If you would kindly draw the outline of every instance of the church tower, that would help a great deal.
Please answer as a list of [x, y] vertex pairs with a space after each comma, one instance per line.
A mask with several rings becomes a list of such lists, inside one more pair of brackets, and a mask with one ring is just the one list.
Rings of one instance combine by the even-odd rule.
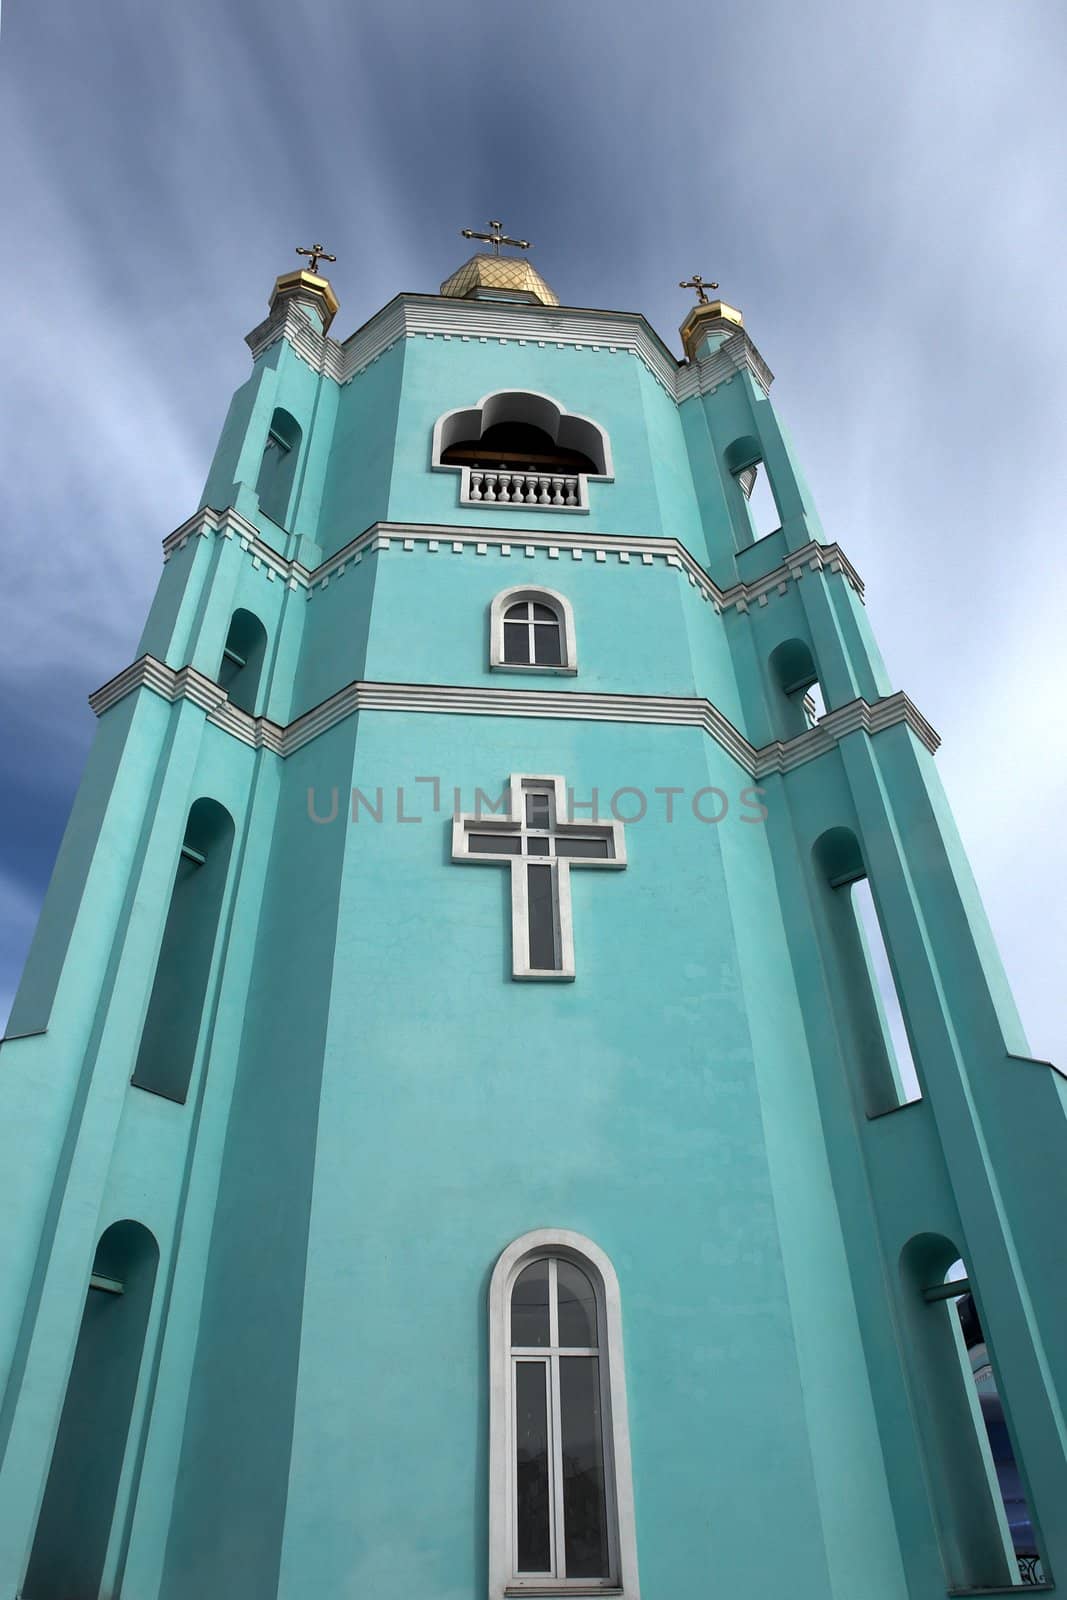
[[[0, 1057], [4, 1198], [0, 1222], [0, 1593], [30, 1600], [464, 1600], [601, 1595], [635, 1599], [927, 1600], [1067, 1581], [1066, 1080], [1030, 1057], [936, 771], [937, 734], [883, 668], [847, 551], [824, 537], [744, 319], [697, 276], [678, 361], [641, 315], [564, 306], [497, 222], [437, 294], [400, 293], [343, 342], [331, 334], [339, 304], [318, 263], [278, 278], [195, 513], [164, 540], [162, 577], [135, 658], [90, 698], [99, 724]], [[762, 492], [774, 503], [769, 533], [753, 513]]]

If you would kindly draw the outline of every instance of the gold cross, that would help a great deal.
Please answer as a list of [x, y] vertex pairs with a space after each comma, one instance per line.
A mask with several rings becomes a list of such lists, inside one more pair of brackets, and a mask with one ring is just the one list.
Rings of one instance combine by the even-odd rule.
[[706, 304], [710, 303], [706, 289], [717, 290], [720, 286], [715, 282], [706, 283], [700, 274], [694, 273], [691, 279], [686, 281], [680, 281], [679, 286], [685, 288], [692, 288], [696, 290], [699, 304]]
[[323, 259], [331, 263], [336, 262], [337, 256], [325, 252], [324, 246], [320, 243], [316, 243], [311, 248], [296, 247], [296, 253], [310, 257], [307, 269], [311, 274], [316, 275], [319, 260]]
[[490, 233], [484, 233], [466, 229], [461, 230], [461, 236], [470, 239], [483, 241], [492, 244], [495, 254], [499, 256], [501, 244], [524, 250], [531, 247], [530, 241], [512, 238], [501, 234], [502, 224], [500, 220], [490, 219], [489, 223]]

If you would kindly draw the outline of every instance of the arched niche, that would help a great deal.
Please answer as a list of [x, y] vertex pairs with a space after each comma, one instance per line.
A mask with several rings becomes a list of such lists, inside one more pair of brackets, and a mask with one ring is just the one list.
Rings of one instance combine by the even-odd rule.
[[254, 716], [267, 645], [266, 629], [258, 617], [246, 609], [240, 608], [233, 613], [224, 646], [218, 674], [219, 685], [226, 690], [230, 703]]
[[752, 435], [745, 435], [734, 440], [726, 448], [724, 455], [728, 471], [736, 477], [747, 469], [755, 467], [763, 458], [762, 448], [758, 439]]
[[810, 646], [803, 639], [791, 638], [780, 643], [771, 653], [768, 662], [775, 703], [775, 719], [779, 737], [791, 738], [807, 731], [817, 718], [822, 700], [817, 669]]
[[260, 510], [273, 521], [283, 527], [288, 527], [293, 492], [302, 436], [301, 426], [288, 410], [276, 408], [273, 413], [256, 483]]
[[208, 982], [220, 923], [234, 832], [234, 820], [220, 803], [206, 797], [197, 800], [191, 807], [176, 869], [168, 913], [133, 1078], [133, 1085], [181, 1103], [186, 1100], [208, 991]]
[[854, 832], [847, 827], [839, 826], [827, 830], [814, 842], [812, 854], [820, 873], [832, 888], [839, 888], [866, 876], [866, 867], [859, 842]]
[[147, 1227], [127, 1218], [112, 1224], [102, 1235], [96, 1249], [77, 1342], [26, 1576], [20, 1592], [28, 1600], [72, 1600], [97, 1596], [102, 1581], [141, 1367], [159, 1257], [158, 1243]]

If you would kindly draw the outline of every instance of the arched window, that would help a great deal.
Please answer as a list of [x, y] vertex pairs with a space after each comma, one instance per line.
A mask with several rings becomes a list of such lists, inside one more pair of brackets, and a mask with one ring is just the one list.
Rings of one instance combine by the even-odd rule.
[[609, 438], [603, 429], [589, 418], [570, 413], [548, 396], [528, 391], [501, 391], [484, 397], [477, 406], [448, 412], [438, 419], [434, 430], [431, 465], [438, 470], [453, 470], [461, 473], [460, 502], [466, 504], [506, 504], [540, 510], [588, 511], [588, 481], [610, 479], [613, 475]]
[[26, 1577], [20, 1591], [29, 1600], [68, 1600], [74, 1596], [97, 1596], [103, 1577], [144, 1348], [159, 1254], [155, 1237], [139, 1223], [124, 1219], [113, 1224], [102, 1234], [96, 1250], [78, 1338]]
[[273, 414], [256, 484], [261, 512], [284, 528], [288, 525], [292, 495], [303, 429], [287, 410], [276, 408]]
[[267, 637], [265, 628], [255, 615], [243, 608], [234, 612], [227, 635], [218, 674], [219, 685], [226, 690], [231, 703], [251, 715], [255, 715], [258, 690], [265, 654]]
[[922, 1234], [910, 1240], [902, 1253], [901, 1264], [915, 1403], [950, 1589], [955, 1590], [1001, 1590], [1042, 1582], [1040, 1554], [1018, 1455], [1012, 1441], [1000, 1382], [978, 1311], [975, 1290], [954, 1243], [940, 1235]]
[[490, 1467], [490, 1592], [494, 1600], [518, 1589], [551, 1584], [552, 1591], [612, 1589], [637, 1600], [637, 1570], [618, 1285], [609, 1261], [591, 1241], [566, 1231], [543, 1230], [516, 1241], [499, 1259], [490, 1288], [490, 1355], [493, 1366]]
[[850, 829], [836, 826], [823, 834], [813, 846], [813, 857], [820, 876], [830, 891], [827, 908], [834, 966], [835, 1001], [852, 1032], [857, 1069], [862, 1082], [867, 1113], [872, 1117], [922, 1098], [904, 1004], [876, 901], [867, 878], [867, 871], [858, 839]]
[[573, 610], [568, 600], [555, 590], [519, 587], [503, 591], [494, 598], [490, 610], [490, 666], [495, 669], [526, 671], [533, 670], [573, 674], [577, 672]]
[[819, 683], [818, 673], [810, 647], [801, 639], [794, 638], [782, 642], [772, 652], [768, 661], [775, 691], [777, 720], [781, 738], [792, 738], [808, 730], [826, 711]]
[[234, 831], [233, 818], [219, 803], [203, 797], [192, 805], [179, 857], [164, 932], [132, 1082], [136, 1086], [183, 1104], [186, 1099], [198, 1042], [222, 908]]

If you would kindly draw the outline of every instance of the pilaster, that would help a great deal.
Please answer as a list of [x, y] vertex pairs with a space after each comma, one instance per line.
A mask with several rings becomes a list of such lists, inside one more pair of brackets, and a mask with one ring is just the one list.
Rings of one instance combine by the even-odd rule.
[[1062, 1083], [1049, 1068], [1011, 1059], [978, 952], [983, 930], [974, 935], [939, 828], [916, 780], [925, 764], [909, 733], [901, 729], [876, 744], [857, 734], [842, 741], [841, 755], [861, 822], [863, 850], [913, 1043], [923, 1093], [935, 1120], [959, 1209], [964, 1237], [955, 1240], [969, 1267], [982, 1320], [999, 1368], [1005, 1406], [1020, 1452], [1031, 1503], [1054, 1571], [1067, 1564], [1067, 1538], [1058, 1509], [1067, 1497], [1067, 1440], [1062, 1399], [1067, 1369], [1063, 1344], [1063, 1246], [1048, 1236], [1047, 1217], [1067, 1207], [1062, 1160], [1033, 1165], [1034, 1140], [1061, 1151], [1067, 1127]]

